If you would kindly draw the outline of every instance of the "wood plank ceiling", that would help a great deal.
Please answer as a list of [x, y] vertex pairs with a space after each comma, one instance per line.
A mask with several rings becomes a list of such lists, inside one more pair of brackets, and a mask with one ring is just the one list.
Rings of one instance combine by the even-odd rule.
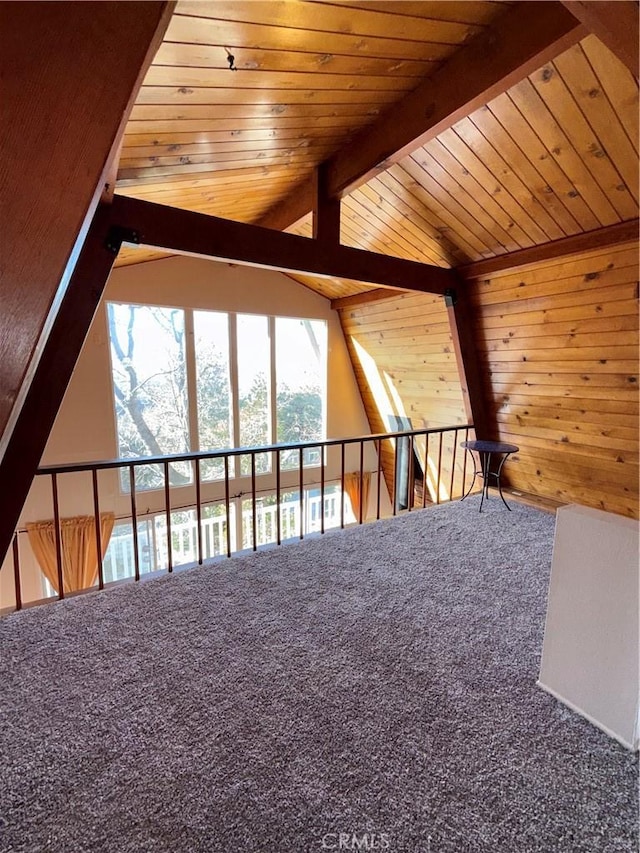
[[[179, 2], [163, 43], [145, 79], [125, 133], [116, 188], [120, 193], [251, 223], [308, 177], [316, 166], [420, 84], [447, 59], [499, 17], [510, 4], [490, 2], [331, 2], [292, 2], [237, 0], [185, 0]], [[119, 263], [134, 262], [158, 255], [142, 248], [123, 252]], [[336, 292], [353, 292], [359, 286], [336, 285]], [[234, 57], [235, 72], [229, 68], [229, 55]]]
[[[179, 2], [163, 43], [141, 89], [124, 138], [116, 191], [121, 193], [251, 223], [294, 190], [324, 160], [397, 103], [454, 54], [496, 22], [512, 4], [487, 2], [315, 2], [228, 0]], [[595, 36], [591, 35], [342, 199], [341, 239], [344, 244], [447, 267], [490, 258], [638, 217], [638, 85], [629, 71]], [[369, 289], [369, 285], [299, 276], [298, 280], [331, 299]], [[138, 262], [158, 255], [142, 248], [125, 251], [118, 263]], [[307, 236], [312, 232], [310, 216], [288, 229]], [[229, 54], [238, 70], [229, 69]]]

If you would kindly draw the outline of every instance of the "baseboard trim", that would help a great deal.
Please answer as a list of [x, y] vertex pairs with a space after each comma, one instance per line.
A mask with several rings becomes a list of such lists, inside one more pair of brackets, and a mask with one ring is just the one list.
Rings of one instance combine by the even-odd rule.
[[540, 688], [552, 696], [570, 709], [584, 718], [593, 725], [600, 729], [627, 749], [633, 752], [637, 752], [640, 748], [640, 743], [637, 736], [634, 744], [629, 742], [590, 715], [577, 705], [569, 700], [553, 689], [544, 684], [539, 679], [536, 683]]

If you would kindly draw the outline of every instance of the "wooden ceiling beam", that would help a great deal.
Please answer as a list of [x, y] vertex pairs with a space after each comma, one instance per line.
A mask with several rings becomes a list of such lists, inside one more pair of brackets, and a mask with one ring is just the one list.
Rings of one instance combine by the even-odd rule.
[[345, 310], [355, 307], [389, 298], [398, 296], [398, 291], [380, 288], [377, 288], [337, 298], [331, 300], [331, 308], [334, 310]]
[[486, 403], [487, 393], [483, 383], [483, 378], [478, 357], [477, 342], [474, 330], [475, 325], [474, 310], [470, 303], [468, 290], [462, 281], [458, 279], [458, 286], [451, 289], [445, 297], [448, 319], [467, 421], [474, 424], [476, 437], [480, 439], [488, 439], [495, 438], [495, 424], [489, 417], [489, 411]]
[[599, 0], [562, 0], [563, 5], [592, 33], [604, 43], [626, 66], [637, 80], [639, 75], [639, 41], [639, 10], [638, 3], [631, 0], [619, 0], [615, 2]]
[[[496, 24], [457, 52], [396, 107], [388, 112], [327, 161], [328, 193], [335, 197], [342, 197], [421, 146], [458, 121], [517, 83], [586, 35], [588, 30], [558, 1], [541, 3], [523, 0], [499, 18]], [[309, 178], [299, 184], [290, 195], [276, 205], [258, 221], [261, 226], [282, 230], [312, 210], [314, 193], [313, 179]]]
[[639, 240], [639, 220], [635, 219], [588, 232], [492, 258], [475, 262], [457, 267], [457, 273], [465, 279], [480, 278], [494, 273], [570, 255], [579, 254], [595, 249], [612, 246]]
[[158, 249], [290, 272], [308, 273], [322, 277], [345, 278], [405, 290], [442, 294], [452, 286], [453, 274], [451, 270], [403, 259], [365, 251], [337, 244], [328, 245], [320, 241], [203, 214], [123, 196], [115, 196], [112, 206], [113, 225], [137, 235], [136, 241]]
[[340, 223], [341, 203], [340, 199], [331, 197], [327, 190], [327, 175], [325, 166], [322, 164], [314, 170], [314, 204], [312, 214], [312, 237], [327, 246], [338, 245], [340, 241]]

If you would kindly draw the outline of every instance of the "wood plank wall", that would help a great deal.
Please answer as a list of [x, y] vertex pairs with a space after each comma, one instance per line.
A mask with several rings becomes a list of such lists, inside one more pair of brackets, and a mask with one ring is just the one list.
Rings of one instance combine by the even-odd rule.
[[[467, 423], [445, 304], [442, 297], [417, 293], [405, 294], [340, 310], [341, 323], [372, 432], [387, 431], [390, 427], [390, 416], [409, 418], [414, 428], [433, 428]], [[440, 447], [437, 439], [432, 439], [429, 444], [428, 489], [426, 500], [445, 500], [452, 494], [457, 497], [462, 493], [464, 460], [462, 452], [457, 448], [455, 477], [451, 486], [453, 440], [449, 438], [442, 443], [442, 470], [439, 489], [436, 474]], [[385, 480], [392, 495], [395, 461], [394, 447], [388, 441], [382, 449], [381, 457]], [[421, 442], [416, 449], [424, 469], [425, 445]]]
[[574, 502], [638, 518], [638, 247], [636, 243], [494, 274], [486, 279], [470, 281], [476, 318], [475, 332], [485, 379], [485, 392], [496, 420], [499, 439], [517, 444], [521, 450], [504, 469], [513, 487], [566, 502]]

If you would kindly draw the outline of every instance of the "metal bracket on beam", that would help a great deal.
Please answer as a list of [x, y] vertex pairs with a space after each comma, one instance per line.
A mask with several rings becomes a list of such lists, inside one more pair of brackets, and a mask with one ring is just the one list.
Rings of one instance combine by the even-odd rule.
[[446, 289], [444, 294], [445, 302], [446, 307], [452, 307], [456, 305], [458, 297], [457, 290], [453, 288]]
[[122, 243], [140, 244], [140, 236], [138, 232], [131, 229], [116, 225], [112, 225], [109, 229], [105, 243], [106, 247], [112, 254], [117, 255], [121, 247]]

